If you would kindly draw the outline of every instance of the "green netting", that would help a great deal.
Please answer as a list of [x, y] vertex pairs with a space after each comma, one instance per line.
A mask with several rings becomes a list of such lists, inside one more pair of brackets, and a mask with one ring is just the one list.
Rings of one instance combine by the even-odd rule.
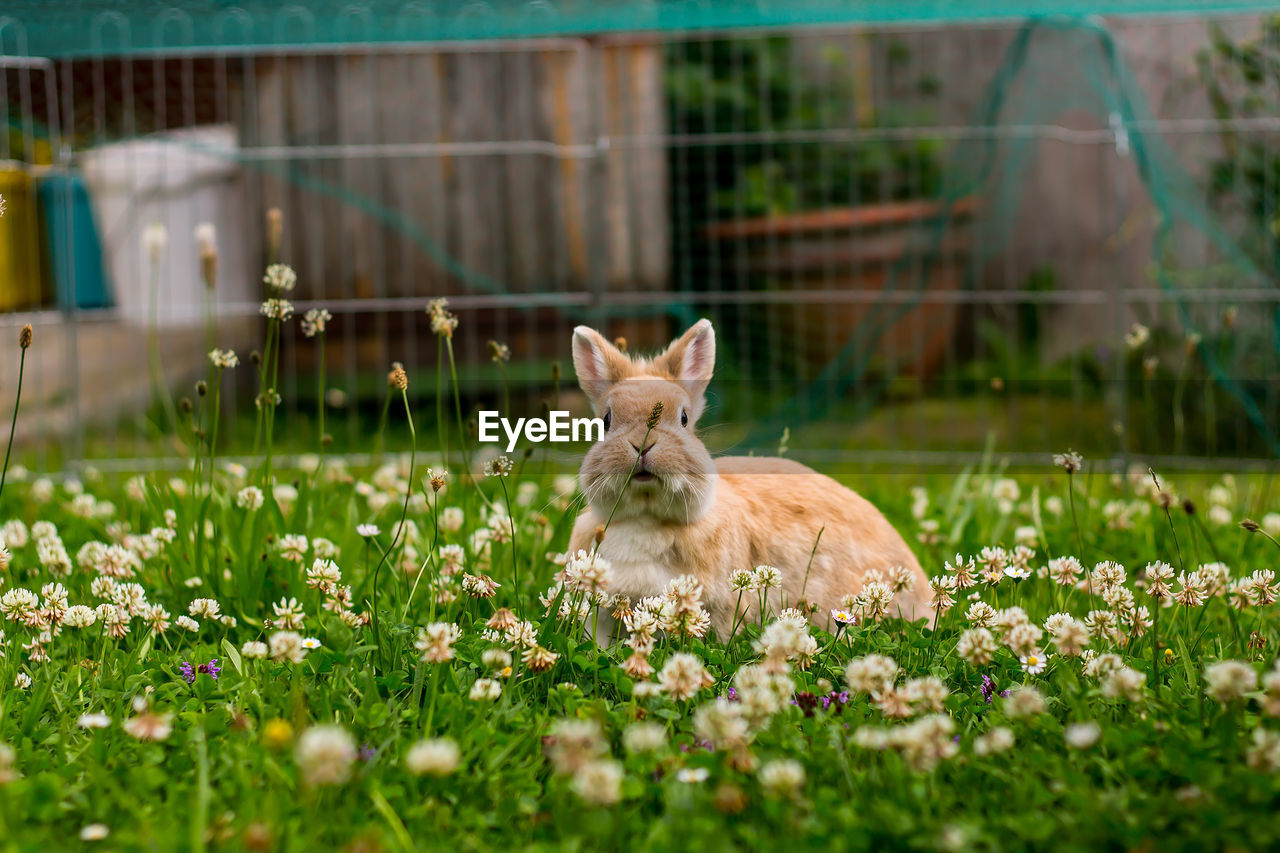
[[[1170, 434], [1182, 429], [1189, 373], [1203, 372], [1208, 395], [1197, 406], [1209, 432], [1238, 421], [1248, 423], [1253, 436], [1241, 443], [1265, 455], [1280, 455], [1276, 377], [1280, 375], [1280, 299], [1256, 297], [1258, 291], [1278, 291], [1274, 264], [1280, 220], [1276, 217], [1280, 178], [1273, 142], [1230, 139], [1218, 167], [1220, 188], [1240, 195], [1230, 230], [1211, 202], [1214, 192], [1192, 176], [1159, 133], [1145, 98], [1108, 28], [1094, 22], [1047, 18], [1022, 25], [971, 124], [986, 131], [953, 146], [945, 166], [944, 210], [967, 198], [979, 199], [982, 209], [965, 287], [977, 288], [979, 274], [1007, 248], [1023, 217], [1034, 216], [1022, 199], [1025, 179], [1042, 137], [1031, 129], [1051, 126], [1067, 113], [1093, 116], [1096, 126], [1113, 130], [1117, 157], [1132, 157], [1156, 228], [1145, 280], [1108, 282], [1115, 289], [1157, 284], [1164, 294], [1157, 315], [1145, 319], [1175, 335], [1141, 349], [1165, 359], [1166, 364], [1142, 365], [1125, 356], [1121, 340], [1128, 321], [1108, 308], [1099, 309], [1099, 324], [1110, 325], [1118, 354], [1104, 381], [1129, 382], [1128, 393], [1163, 393], [1166, 399], [1145, 401], [1152, 432]], [[920, 294], [928, 283], [919, 271], [938, 257], [945, 236], [957, 225], [955, 216], [944, 212], [915, 235], [924, 264], [910, 258], [895, 266], [870, 317], [857, 328], [819, 377], [757, 430], [760, 442], [777, 433], [802, 409], [820, 416], [834, 386], [838, 397], [856, 394], [868, 408], [897, 375], [893, 365], [876, 364], [876, 344], [886, 329], [917, 306], [911, 299], [890, 299], [891, 294]], [[1274, 21], [1241, 45], [1218, 34], [1213, 45], [1217, 57], [1242, 65], [1244, 87], [1233, 92], [1249, 115], [1266, 115], [1273, 106], [1271, 81], [1276, 72]], [[1232, 94], [1216, 92], [1218, 118], [1242, 118], [1225, 102]], [[1151, 442], [1173, 450], [1175, 442], [1154, 436]], [[1208, 289], [1217, 292], [1214, 299], [1199, 298]]]
[[[596, 3], [291, 5], [192, 3], [179, 5], [10, 3], [0, 21], [0, 47], [9, 52], [66, 56], [174, 49], [530, 36], [623, 30], [715, 30], [735, 39], [743, 28], [827, 23], [946, 22], [1016, 17], [1023, 20], [968, 127], [950, 143], [937, 176], [942, 212], [910, 235], [915, 247], [892, 267], [878, 299], [855, 329], [843, 331], [837, 353], [771, 418], [751, 409], [753, 430], [744, 445], [765, 448], [789, 425], [830, 415], [831, 403], [856, 397], [865, 413], [901, 375], [900, 365], [885, 362], [880, 344], [887, 331], [918, 307], [929, 284], [927, 272], [958, 225], [952, 206], [965, 198], [979, 201], [964, 288], [981, 289], [983, 274], [1008, 248], [1027, 212], [1022, 191], [1045, 135], [1066, 113], [1091, 117], [1095, 127], [1111, 130], [1116, 157], [1132, 161], [1154, 225], [1150, 263], [1142, 280], [1111, 282], [1115, 287], [1158, 286], [1165, 296], [1149, 321], [1169, 335], [1143, 351], [1161, 354], [1163, 383], [1144, 382], [1142, 360], [1120, 354], [1100, 366], [1100, 386], [1130, 384], [1118, 392], [1164, 396], [1146, 400], [1146, 413], [1171, 412], [1149, 428], [1177, 435], [1159, 446], [1171, 450], [1220, 450], [1211, 433], [1237, 421], [1248, 425], [1248, 437], [1234, 441], [1230, 452], [1280, 455], [1276, 375], [1280, 375], [1280, 300], [1244, 296], [1275, 290], [1280, 162], [1266, 140], [1225, 139], [1226, 162], [1193, 176], [1166, 143], [1141, 90], [1108, 29], [1093, 14], [1260, 11], [1270, 4], [1117, 2], [1100, 9], [1077, 3], [907, 2], [890, 3]], [[467, 289], [487, 293], [512, 293], [509, 283], [467, 268], [427, 229], [386, 202], [292, 163], [255, 160], [249, 148], [243, 162], [312, 194], [332, 197], [401, 233]], [[1221, 38], [1214, 47], [1221, 61], [1239, 67], [1244, 87], [1210, 93], [1218, 119], [1274, 114], [1278, 60], [1269, 23], [1271, 40], [1242, 46]], [[714, 301], [698, 302], [695, 286], [676, 281], [685, 298], [666, 300], [657, 292], [646, 306], [604, 304], [581, 309], [579, 319], [597, 322], [613, 317], [662, 314], [683, 325], [703, 314], [726, 315]], [[1099, 323], [1113, 323], [1106, 336], [1119, 348], [1126, 321], [1107, 307], [1098, 307]], [[674, 227], [696, 235], [708, 222], [689, 220], [690, 210], [672, 210]], [[1190, 407], [1209, 438], [1186, 441], [1185, 411]], [[1214, 200], [1233, 191], [1244, 198], [1225, 215]], [[696, 280], [704, 271], [686, 258], [685, 278]], [[675, 250], [690, 257], [707, 248], [691, 245]], [[713, 135], [715, 128], [684, 128]], [[1200, 298], [1211, 289], [1221, 298]]]
[[0, 53], [54, 57], [133, 54], [141, 52], [377, 42], [537, 37], [628, 31], [672, 31], [801, 26], [863, 22], [867, 24], [953, 22], [1052, 16], [1078, 18], [1100, 15], [1260, 12], [1274, 10], [1274, 4], [1252, 0], [1114, 0], [1106, 3], [1065, 0], [702, 0], [649, 0], [643, 3], [614, 0], [452, 0], [407, 3], [396, 0], [369, 0], [360, 4], [306, 0], [299, 2], [199, 0], [127, 2], [112, 0], [9, 0], [0, 11]]

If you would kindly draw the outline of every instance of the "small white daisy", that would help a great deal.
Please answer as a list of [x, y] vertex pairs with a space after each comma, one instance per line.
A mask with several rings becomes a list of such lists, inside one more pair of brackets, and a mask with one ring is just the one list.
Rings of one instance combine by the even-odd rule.
[[1028, 675], [1038, 675], [1044, 672], [1047, 664], [1047, 659], [1043, 652], [1036, 650], [1032, 650], [1027, 654], [1020, 657], [1022, 668]]

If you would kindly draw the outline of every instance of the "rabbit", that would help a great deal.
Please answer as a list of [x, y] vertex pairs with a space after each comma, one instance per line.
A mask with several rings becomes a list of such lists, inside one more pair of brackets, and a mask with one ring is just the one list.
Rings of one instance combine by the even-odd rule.
[[[814, 625], [830, 628], [831, 613], [846, 595], [858, 593], [868, 572], [904, 567], [915, 584], [899, 592], [887, 612], [911, 620], [930, 617], [927, 578], [910, 548], [877, 508], [849, 488], [790, 459], [755, 457], [722, 457], [715, 460], [695, 432], [715, 362], [715, 335], [711, 322], [702, 318], [655, 358], [630, 358], [590, 327], [578, 326], [573, 332], [572, 355], [579, 382], [604, 426], [604, 436], [588, 450], [578, 476], [587, 505], [577, 519], [570, 540], [571, 552], [597, 550], [612, 566], [609, 592], [636, 598], [661, 594], [671, 579], [689, 573], [700, 581], [712, 631], [724, 639], [734, 624], [756, 610], [758, 592], [741, 593], [731, 584], [734, 571], [766, 564], [781, 570], [781, 588], [771, 590], [767, 608], [776, 616], [781, 606], [810, 605]], [[662, 409], [651, 429], [648, 424], [658, 402]]]

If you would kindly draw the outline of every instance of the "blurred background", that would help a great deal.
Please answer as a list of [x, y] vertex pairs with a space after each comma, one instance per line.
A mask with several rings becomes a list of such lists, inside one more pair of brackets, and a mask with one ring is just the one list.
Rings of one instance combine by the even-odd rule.
[[[1273, 468], [1280, 448], [1280, 217], [1280, 19], [1261, 2], [895, 0], [352, 2], [9, 0], [0, 12], [0, 192], [8, 202], [0, 231], [0, 393], [7, 408], [17, 380], [19, 326], [35, 326], [17, 440], [28, 465], [142, 468], [178, 464], [160, 437], [155, 365], [176, 398], [206, 374], [209, 336], [242, 356], [223, 390], [230, 446], [251, 433], [256, 385], [248, 354], [263, 345], [262, 270], [271, 259], [267, 211], [281, 211], [280, 259], [297, 269], [296, 310], [330, 310], [323, 380], [317, 344], [290, 322], [282, 344], [283, 437], [314, 448], [309, 425], [323, 397], [336, 451], [362, 453], [384, 403], [389, 365], [404, 361], [424, 422], [433, 412], [440, 348], [423, 309], [442, 295], [461, 319], [455, 342], [465, 407], [510, 397], [515, 415], [533, 414], [554, 395], [574, 409], [570, 330], [587, 322], [636, 351], [660, 346], [701, 315], [716, 321], [719, 351], [707, 422], [712, 450], [778, 453], [824, 464], [952, 467], [970, 463], [994, 447], [1013, 462], [1038, 465], [1068, 447], [1121, 466]], [[203, 281], [196, 229], [213, 224], [219, 261], [212, 289]], [[145, 241], [154, 222], [168, 232], [163, 251]], [[488, 341], [509, 345], [511, 361], [495, 365]]]

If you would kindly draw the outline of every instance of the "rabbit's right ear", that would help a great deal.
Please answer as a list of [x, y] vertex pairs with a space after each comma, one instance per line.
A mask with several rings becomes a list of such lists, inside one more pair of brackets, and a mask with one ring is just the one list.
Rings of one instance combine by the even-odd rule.
[[595, 330], [585, 326], [577, 326], [574, 331], [572, 346], [573, 361], [581, 388], [587, 394], [597, 412], [601, 400], [611, 386], [631, 373], [632, 364], [629, 359]]

